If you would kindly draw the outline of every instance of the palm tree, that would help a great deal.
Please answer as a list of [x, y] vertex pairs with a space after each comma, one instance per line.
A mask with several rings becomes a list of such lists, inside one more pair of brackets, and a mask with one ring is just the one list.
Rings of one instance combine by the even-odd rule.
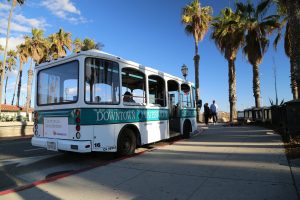
[[13, 106], [15, 94], [16, 88], [17, 86], [17, 92], [16, 105], [19, 106], [20, 96], [22, 82], [23, 64], [27, 62], [29, 57], [29, 54], [28, 49], [25, 44], [21, 44], [17, 46], [17, 52], [19, 59], [19, 71], [17, 77], [15, 86], [14, 93], [12, 101], [12, 104]]
[[255, 107], [261, 107], [260, 96], [260, 89], [259, 66], [263, 59], [263, 57], [269, 46], [269, 42], [268, 35], [272, 33], [276, 29], [280, 29], [280, 24], [278, 21], [278, 15], [272, 15], [265, 17], [266, 11], [271, 0], [264, 0], [255, 7], [251, 2], [243, 3], [237, 3], [237, 11], [240, 15], [245, 24], [244, 28], [245, 32], [245, 45], [243, 49], [243, 53], [247, 56], [248, 62], [252, 65], [253, 75], [253, 92], [255, 99]]
[[49, 36], [48, 38], [51, 44], [50, 47], [50, 54], [53, 60], [54, 59], [55, 59], [66, 56], [67, 49], [68, 50], [72, 51], [72, 44], [71, 33], [66, 32], [65, 33], [63, 29], [58, 29], [60, 30], [56, 33]]
[[83, 40], [83, 44], [81, 48], [82, 51], [88, 51], [86, 50], [96, 49], [101, 50], [103, 48], [103, 44], [99, 43], [97, 43], [93, 40], [88, 38], [86, 38]]
[[[296, 78], [296, 69], [295, 62], [292, 62], [291, 55], [291, 35], [290, 31], [291, 27], [288, 19], [287, 8], [286, 4], [285, 4], [281, 1], [276, 1], [277, 7], [277, 14], [283, 17], [281, 24], [281, 28], [285, 26], [286, 28], [284, 36], [284, 45], [285, 53], [290, 60], [290, 76], [291, 82], [290, 84], [293, 97], [294, 100], [298, 99], [298, 92]], [[279, 32], [274, 42], [274, 46], [276, 50], [279, 41], [281, 37], [281, 32]]]
[[32, 31], [32, 37], [26, 36], [25, 37], [25, 47], [23, 47], [28, 49], [28, 54], [31, 58], [30, 69], [29, 67], [28, 74], [27, 89], [26, 108], [27, 115], [28, 117], [28, 113], [31, 102], [32, 79], [33, 73], [32, 66], [33, 62], [38, 63], [42, 62], [42, 60], [46, 57], [45, 52], [47, 52], [47, 42], [44, 37], [43, 32], [43, 30], [33, 28]]
[[[283, 11], [285, 10], [288, 23], [288, 30], [286, 30], [286, 36], [288, 33], [288, 38], [290, 46], [289, 49], [289, 54], [291, 66], [291, 73], [292, 89], [293, 91], [297, 90], [297, 96], [293, 94], [294, 99], [299, 99], [300, 89], [300, 32], [299, 28], [300, 24], [300, 1], [298, 0], [279, 0], [275, 1], [279, 4], [279, 9], [280, 7]], [[295, 87], [297, 88], [292, 88]]]
[[[3, 63], [6, 63], [6, 59], [7, 55], [8, 47], [10, 32], [11, 19], [12, 17], [13, 11], [15, 7], [17, 4], [22, 5], [24, 4], [24, 0], [12, 0], [12, 3], [8, 19], [7, 31], [6, 38], [6, 42], [4, 50], [4, 56]], [[5, 68], [4, 64], [0, 70], [1, 75], [0, 76], [0, 113], [1, 113], [2, 95], [3, 85], [4, 75], [5, 73], [4, 66]]]
[[74, 45], [73, 52], [76, 53], [80, 52], [83, 46], [83, 43], [81, 39], [80, 38], [76, 38], [73, 42], [73, 47]]
[[[7, 56], [6, 64], [5, 68], [6, 72], [9, 71], [10, 71], [14, 70], [16, 65], [17, 53], [13, 50], [9, 50], [7, 53], [8, 58]], [[4, 97], [5, 101], [4, 104], [6, 104], [6, 93], [8, 78], [8, 74], [6, 77], [5, 88]]]
[[[199, 79], [199, 67], [200, 57], [198, 53], [198, 44], [204, 37], [209, 28], [209, 25], [212, 20], [212, 8], [208, 6], [204, 7], [201, 7], [200, 4], [199, 0], [195, 0], [190, 4], [185, 6], [182, 11], [182, 15], [181, 20], [182, 22], [185, 26], [185, 30], [188, 35], [192, 35], [194, 39], [195, 47], [194, 65], [195, 69], [195, 74], [196, 96], [196, 101], [198, 102], [200, 96]], [[197, 109], [197, 120], [199, 123], [200, 119], [200, 109]]]
[[228, 62], [229, 90], [230, 116], [230, 122], [237, 118], [236, 107], [236, 77], [235, 62], [238, 51], [241, 47], [243, 43], [244, 39], [244, 35], [243, 26], [244, 26], [239, 15], [235, 13], [229, 8], [224, 8], [221, 12], [219, 16], [215, 18], [212, 24], [213, 31], [211, 37], [215, 42], [216, 46], [217, 46]]

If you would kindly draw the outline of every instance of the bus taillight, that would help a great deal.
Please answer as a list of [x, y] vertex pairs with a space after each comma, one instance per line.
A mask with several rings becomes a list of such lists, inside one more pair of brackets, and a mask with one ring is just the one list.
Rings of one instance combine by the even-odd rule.
[[34, 113], [34, 125], [33, 130], [35, 135], [38, 135], [38, 113], [36, 110]]
[[80, 132], [77, 132], [76, 134], [76, 138], [79, 139], [80, 139], [81, 135]]
[[38, 117], [38, 112], [36, 112], [38, 111], [34, 112], [34, 116], [36, 120]]
[[78, 109], [75, 111], [75, 114], [78, 118], [80, 115], [80, 110]]
[[75, 111], [75, 119], [76, 127], [75, 128], [77, 132], [76, 133], [76, 138], [79, 139], [80, 139], [81, 135], [79, 131], [80, 131], [80, 110], [78, 109], [76, 110]]

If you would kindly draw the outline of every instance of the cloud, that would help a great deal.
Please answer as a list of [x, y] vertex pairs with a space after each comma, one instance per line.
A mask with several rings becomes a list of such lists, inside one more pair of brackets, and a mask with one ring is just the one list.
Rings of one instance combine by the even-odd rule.
[[70, 1], [72, 0], [45, 0], [40, 4], [45, 7], [54, 15], [60, 18], [68, 21], [74, 24], [85, 23], [88, 21], [83, 17], [82, 16], [80, 10], [76, 8], [74, 4]]
[[[9, 30], [19, 32], [23, 32], [27, 33], [31, 31], [31, 28], [27, 26], [19, 25], [21, 24], [15, 23], [14, 21], [12, 22], [11, 23], [11, 29]], [[6, 35], [7, 21], [6, 19], [0, 19], [0, 27], [2, 31], [0, 32], [5, 32]]]
[[[41, 17], [35, 18], [27, 18], [27, 17], [23, 15], [18, 13], [18, 10], [14, 10], [14, 13], [12, 17], [11, 26], [11, 32], [12, 34], [21, 33], [30, 33], [32, 28], [45, 29], [45, 27], [49, 26], [46, 21], [45, 18]], [[0, 33], [6, 35], [7, 23], [9, 12], [10, 6], [11, 5], [7, 3], [3, 3], [0, 7]]]
[[39, 18], [26, 18], [25, 16], [18, 14], [19, 15], [15, 15], [14, 20], [15, 21], [16, 21], [20, 24], [25, 25], [36, 28], [40, 29], [44, 29], [44, 28], [49, 25], [47, 24], [45, 19], [41, 17]]
[[11, 6], [10, 4], [6, 3], [1, 3], [0, 7], [0, 11], [6, 11], [6, 12], [10, 10]]
[[[10, 37], [8, 45], [8, 49], [10, 50], [11, 49], [16, 50], [16, 46], [22, 43], [23, 41], [24, 43], [24, 39], [23, 36], [19, 36], [17, 37]], [[0, 43], [4, 49], [5, 46], [6, 40], [6, 37], [1, 37], [0, 39]]]

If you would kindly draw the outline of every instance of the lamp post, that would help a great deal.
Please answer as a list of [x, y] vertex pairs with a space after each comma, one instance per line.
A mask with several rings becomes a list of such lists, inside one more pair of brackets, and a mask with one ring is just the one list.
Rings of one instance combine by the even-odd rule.
[[181, 68], [182, 76], [183, 74], [185, 80], [186, 82], [186, 77], [188, 74], [188, 68], [184, 63], [183, 66]]

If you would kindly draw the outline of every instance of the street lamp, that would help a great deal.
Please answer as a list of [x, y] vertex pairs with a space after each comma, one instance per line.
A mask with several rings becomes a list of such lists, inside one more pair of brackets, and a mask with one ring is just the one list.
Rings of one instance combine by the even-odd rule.
[[184, 63], [183, 66], [181, 68], [182, 76], [183, 74], [185, 81], [186, 79], [187, 74], [188, 76], [188, 68]]

